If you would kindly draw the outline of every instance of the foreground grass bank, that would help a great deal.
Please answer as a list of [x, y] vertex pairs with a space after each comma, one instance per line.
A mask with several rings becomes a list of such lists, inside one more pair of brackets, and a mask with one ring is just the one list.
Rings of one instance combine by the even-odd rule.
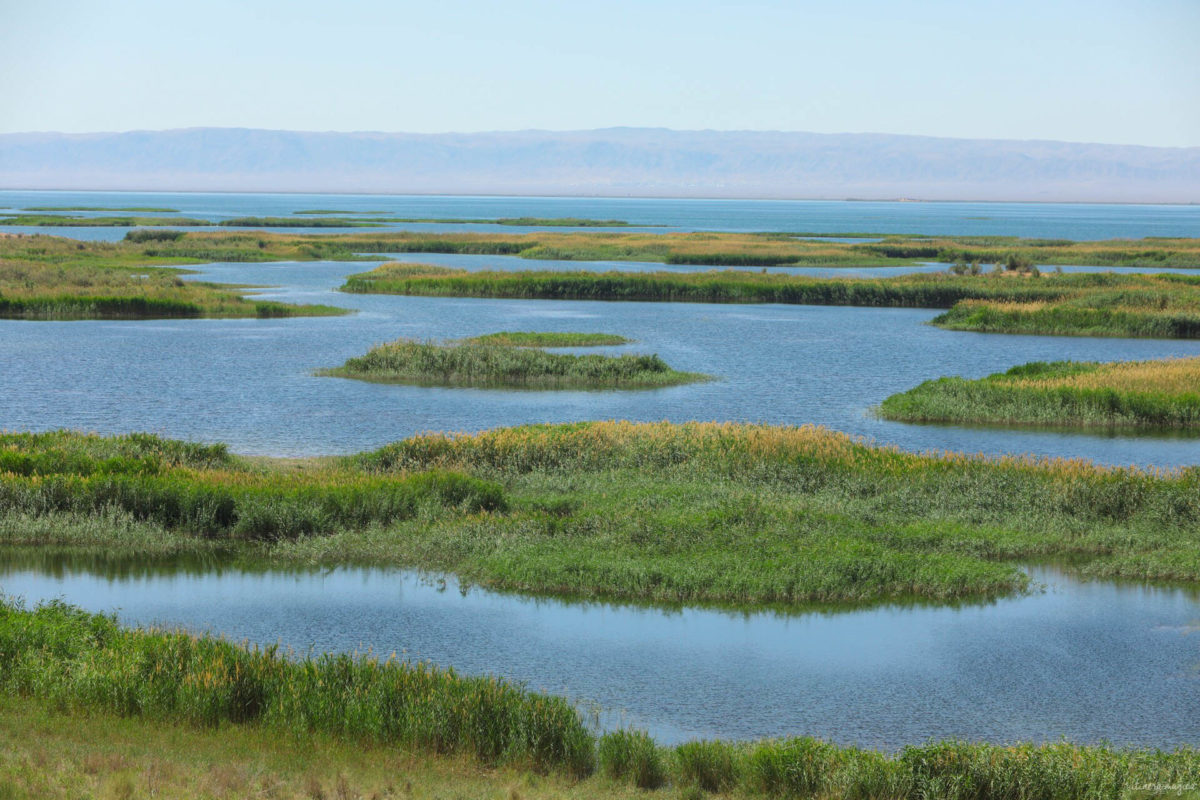
[[897, 421], [968, 423], [1082, 427], [1163, 428], [1200, 429], [1200, 358], [1184, 358], [1152, 361], [1104, 363], [1092, 362], [1034, 362], [976, 380], [950, 376], [928, 381], [908, 391], [888, 397], [880, 406], [881, 416]]
[[363, 356], [349, 359], [341, 367], [319, 370], [318, 375], [389, 383], [486, 388], [550, 389], [651, 389], [707, 380], [709, 376], [673, 370], [657, 355], [582, 355], [549, 353], [539, 349], [492, 343], [440, 343], [399, 340], [373, 347]]
[[649, 272], [467, 271], [427, 265], [395, 263], [350, 276], [341, 288], [345, 292], [440, 296], [538, 299], [721, 303], [771, 303], [879, 307], [940, 308], [949, 310], [931, 322], [947, 329], [995, 333], [1176, 338], [1200, 338], [1200, 276], [1179, 275], [1053, 274], [1036, 278], [1010, 273], [1005, 277], [997, 275], [916, 274], [880, 279], [819, 278], [729, 270], [693, 273]]
[[[225, 260], [233, 253], [200, 249], [186, 251], [181, 243], [181, 231], [135, 231], [130, 241], [119, 243], [81, 242], [50, 236], [0, 237], [0, 318], [36, 320], [199, 318], [317, 316], [349, 313], [343, 309], [322, 305], [296, 305], [243, 297], [244, 287], [181, 279], [182, 271], [165, 265]], [[178, 255], [162, 255], [162, 248], [172, 248]]]
[[[241, 796], [260, 791], [270, 796], [351, 797], [356, 786], [374, 786], [386, 796], [438, 790], [457, 778], [489, 795], [499, 789], [509, 796], [564, 792], [583, 797], [628, 797], [636, 790], [774, 798], [946, 798], [950, 800], [1024, 800], [1031, 798], [1195, 797], [1200, 778], [1200, 753], [1187, 748], [1169, 752], [1055, 744], [1002, 746], [948, 742], [907, 747], [892, 756], [801, 737], [748, 743], [701, 741], [664, 748], [637, 730], [594, 735], [568, 702], [486, 677], [467, 677], [429, 667], [341, 655], [289, 661], [273, 650], [249, 650], [218, 640], [181, 633], [123, 629], [107, 616], [89, 614], [58, 603], [31, 610], [0, 601], [0, 730], [15, 728], [21, 734], [0, 739], [0, 789], [8, 797], [77, 797], [94, 785], [130, 798], [144, 785], [148, 795]], [[216, 771], [204, 753], [226, 753]], [[1152, 787], [1193, 787], [1163, 794]], [[143, 771], [131, 769], [131, 762], [154, 764]]]
[[422, 435], [358, 456], [300, 461], [236, 458], [210, 464], [145, 454], [182, 446], [149, 437], [102, 438], [67, 434], [7, 434], [0, 442], [0, 545], [71, 548], [126, 555], [165, 555], [233, 548], [268, 563], [407, 565], [456, 573], [465, 581], [503, 590], [657, 603], [796, 608], [815, 603], [944, 602], [1017, 593], [1029, 585], [1019, 562], [1055, 559], [1081, 575], [1200, 583], [1200, 469], [1161, 474], [1099, 467], [1083, 462], [913, 454], [877, 447], [823, 429], [721, 424], [588, 423], [503, 429], [471, 436]]

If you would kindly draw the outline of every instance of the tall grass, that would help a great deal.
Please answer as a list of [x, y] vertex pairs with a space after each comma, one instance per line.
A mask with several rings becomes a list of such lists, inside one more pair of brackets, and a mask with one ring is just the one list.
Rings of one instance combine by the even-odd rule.
[[576, 711], [566, 700], [530, 692], [499, 679], [466, 677], [428, 665], [334, 654], [299, 660], [288, 658], [275, 647], [249, 649], [221, 640], [179, 632], [123, 629], [111, 617], [87, 613], [56, 601], [29, 611], [10, 601], [0, 600], [0, 691], [58, 704], [141, 718], [182, 722], [194, 725], [256, 724], [288, 734], [322, 733], [438, 753], [464, 753], [488, 764], [511, 763], [542, 769], [557, 767], [580, 775], [592, 771], [594, 742]]
[[942, 308], [950, 310], [934, 319], [933, 324], [951, 329], [981, 332], [1179, 338], [1200, 338], [1200, 283], [1193, 276], [1082, 274], [1003, 278], [964, 274], [922, 274], [883, 279], [822, 279], [797, 276], [728, 271], [699, 273], [565, 272], [472, 272], [427, 266], [385, 264], [372, 271], [349, 276], [342, 292], [445, 296], [674, 302], [753, 303]]
[[[157, 265], [173, 257], [159, 255], [159, 248], [172, 251], [175, 263], [197, 260], [197, 246], [180, 231], [131, 231], [121, 243], [78, 242], [40, 235], [0, 239], [0, 317], [25, 320], [186, 318], [193, 317], [271, 317], [342, 314], [348, 311], [322, 305], [295, 305], [244, 298], [238, 293], [239, 287], [180, 279], [178, 270], [165, 269]], [[245, 256], [244, 250], [229, 256]], [[263, 252], [255, 246], [253, 253]]]
[[1106, 363], [1088, 362], [1034, 362], [976, 380], [946, 377], [926, 382], [910, 390], [888, 397], [879, 409], [884, 418], [903, 421], [952, 422], [1111, 427], [1200, 428], [1200, 359], [1187, 358], [1152, 361]]
[[[1059, 559], [1067, 569], [1090, 575], [1200, 582], [1200, 469], [1160, 472], [1098, 467], [1087, 462], [906, 453], [817, 428], [705, 424], [586, 423], [504, 429], [467, 436], [424, 435], [363, 454], [297, 468], [285, 461], [211, 467], [145, 465], [134, 453], [105, 466], [59, 456], [12, 458], [13, 469], [0, 476], [0, 538], [9, 545], [106, 548], [115, 553], [160, 552], [213, 543], [234, 545], [272, 563], [403, 565], [456, 573], [469, 582], [506, 590], [663, 603], [719, 604], [736, 607], [967, 601], [1022, 592], [1030, 582], [1019, 563]], [[112, 520], [112, 531], [106, 540], [102, 525], [83, 524], [89, 518]], [[58, 530], [44, 520], [69, 521]]]
[[270, 474], [230, 462], [224, 448], [168, 442], [143, 435], [113, 441], [59, 432], [50, 434], [3, 435], [0, 439], [0, 513], [11, 516], [102, 516], [116, 511], [136, 521], [201, 536], [266, 541], [329, 533], [342, 528], [387, 523], [414, 516], [425, 505], [471, 512], [500, 510], [506, 505], [503, 490], [493, 483], [445, 470], [422, 471], [391, 479], [334, 471]]
[[400, 340], [375, 346], [363, 356], [349, 359], [342, 367], [320, 370], [321, 375], [394, 383], [492, 388], [567, 389], [618, 389], [653, 388], [705, 380], [707, 376], [673, 370], [656, 355], [622, 355], [618, 356], [558, 354], [500, 344], [450, 344]]
[[210, 637], [171, 631], [121, 628], [114, 619], [54, 602], [29, 610], [11, 601], [0, 600], [0, 694], [30, 698], [46, 705], [199, 727], [250, 726], [299, 739], [314, 734], [429, 753], [465, 755], [487, 765], [508, 764], [540, 771], [554, 769], [582, 779], [598, 767], [609, 779], [651, 790], [666, 785], [771, 798], [948, 798], [952, 800], [1119, 799], [1150, 785], [1195, 786], [1200, 782], [1200, 753], [1187, 747], [1170, 752], [1062, 744], [1002, 746], [949, 741], [907, 747], [894, 756], [801, 737], [752, 743], [694, 742], [664, 749], [643, 732], [622, 730], [594, 737], [569, 702], [489, 677], [468, 677], [427, 665], [344, 654], [294, 659], [274, 648], [248, 648]]

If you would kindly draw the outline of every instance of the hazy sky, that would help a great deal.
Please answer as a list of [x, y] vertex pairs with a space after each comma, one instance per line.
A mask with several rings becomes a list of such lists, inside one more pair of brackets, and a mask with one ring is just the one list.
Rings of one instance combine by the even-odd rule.
[[986, 138], [1033, 138], [1200, 147], [1200, 0], [847, 0], [824, 2], [611, 1], [603, 2], [309, 0], [268, 1], [0, 0], [0, 131], [100, 131], [206, 126], [236, 126], [315, 130], [470, 131], [535, 128], [570, 129], [616, 126], [905, 133]]

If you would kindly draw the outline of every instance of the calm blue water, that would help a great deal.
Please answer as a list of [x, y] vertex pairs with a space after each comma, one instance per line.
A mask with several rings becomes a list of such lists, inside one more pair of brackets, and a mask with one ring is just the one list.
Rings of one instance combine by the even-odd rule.
[[[611, 198], [484, 197], [347, 195], [0, 191], [0, 207], [19, 208], [44, 205], [123, 206], [154, 206], [178, 209], [185, 216], [216, 220], [240, 216], [283, 216], [307, 209], [378, 211], [409, 218], [579, 217], [597, 219], [621, 219], [637, 225], [663, 225], [658, 230], [689, 230], [906, 233], [1001, 235], [1082, 240], [1150, 236], [1200, 236], [1200, 206], [1009, 203], [908, 203], [829, 201], [775, 201]], [[471, 230], [520, 232], [521, 228], [406, 224], [393, 227], [412, 230]], [[59, 234], [102, 239], [121, 238], [126, 229], [78, 229], [70, 235], [57, 228]]]
[[33, 602], [59, 597], [92, 610], [117, 610], [124, 623], [182, 626], [264, 644], [280, 642], [299, 652], [365, 650], [453, 666], [467, 673], [498, 674], [600, 709], [601, 725], [635, 724], [669, 743], [695, 737], [759, 738], [764, 736], [815, 735], [843, 743], [889, 749], [945, 737], [995, 741], [1068, 739], [1167, 747], [1200, 741], [1200, 603], [1182, 590], [1079, 582], [1047, 569], [1032, 572], [1046, 591], [980, 606], [891, 608], [784, 616], [772, 613], [736, 614], [707, 610], [673, 611], [532, 599], [437, 584], [410, 572], [347, 568], [306, 572], [245, 572], [234, 569], [110, 569], [101, 564], [79, 566], [48, 559], [39, 564], [8, 561], [0, 565], [0, 589]]
[[[175, 437], [227, 442], [238, 453], [304, 455], [361, 451], [423, 431], [474, 431], [516, 424], [594, 419], [671, 420], [727, 420], [792, 424], [817, 423], [913, 450], [940, 449], [1090, 458], [1104, 463], [1176, 466], [1200, 461], [1200, 446], [1195, 439], [1116, 436], [908, 425], [875, 419], [869, 410], [890, 394], [943, 374], [981, 376], [1032, 360], [1111, 360], [1200, 355], [1200, 341], [1011, 336], [947, 332], [925, 324], [937, 311], [800, 306], [497, 300], [341, 294], [333, 291], [348, 273], [370, 268], [372, 264], [337, 262], [207, 265], [197, 278], [277, 286], [261, 296], [291, 302], [321, 302], [360, 310], [344, 317], [267, 320], [214, 320], [30, 322], [0, 319], [0, 427], [11, 429], [77, 428], [102, 432], [148, 431]], [[597, 331], [626, 335], [636, 343], [605, 352], [656, 352], [678, 369], [716, 374], [716, 382], [648, 391], [498, 391], [388, 385], [312, 376], [312, 370], [338, 364], [378, 343], [399, 338], [457, 338], [502, 330]]]

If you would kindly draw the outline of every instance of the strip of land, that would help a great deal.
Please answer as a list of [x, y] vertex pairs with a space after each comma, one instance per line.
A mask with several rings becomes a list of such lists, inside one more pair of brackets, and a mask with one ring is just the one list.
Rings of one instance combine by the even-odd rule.
[[998, 333], [1166, 338], [1200, 338], [1200, 276], [1169, 274], [1150, 275], [1101, 273], [1054, 274], [1037, 277], [927, 273], [877, 279], [816, 278], [733, 270], [698, 272], [470, 271], [407, 263], [391, 263], [349, 277], [341, 289], [346, 292], [441, 296], [534, 299], [730, 303], [770, 303], [880, 307], [947, 308], [931, 323], [952, 330]]
[[887, 398], [880, 406], [881, 416], [897, 421], [1114, 428], [1187, 429], [1200, 431], [1200, 358], [1184, 358], [1151, 361], [1106, 363], [1090, 362], [1033, 362], [975, 380], [944, 376]]
[[247, 459], [145, 436], [107, 438], [74, 434], [7, 434], [0, 438], [0, 546], [64, 547], [147, 557], [225, 551], [267, 563], [350, 564], [415, 567], [456, 573], [464, 580], [496, 589], [662, 603], [716, 604], [741, 608], [982, 598], [1020, 593], [1029, 583], [1019, 564], [1035, 560], [1061, 561], [1070, 570], [1087, 576], [1200, 582], [1200, 523], [1195, 470], [1161, 474], [1068, 461], [910, 454], [813, 427], [610, 422], [503, 429], [469, 436], [422, 435], [358, 456], [302, 461]]
[[[184, 235], [181, 231], [150, 230], [132, 232], [128, 241], [119, 243], [81, 242], [50, 236], [0, 236], [0, 318], [34, 320], [197, 318], [319, 316], [349, 313], [344, 309], [323, 305], [297, 305], [243, 297], [249, 287], [181, 279], [185, 271], [164, 265], [232, 260], [265, 260], [259, 248], [236, 250], [198, 248], [186, 250], [179, 244]], [[171, 254], [163, 254], [163, 248], [171, 248]]]
[[534, 389], [651, 389], [709, 380], [709, 376], [674, 370], [656, 355], [623, 354], [619, 356], [559, 354], [503, 343], [443, 343], [399, 340], [373, 347], [364, 356], [348, 359], [343, 366], [319, 370], [318, 375], [380, 382], [433, 386]]
[[211, 226], [213, 222], [202, 219], [183, 217], [113, 216], [73, 216], [58, 214], [17, 214], [13, 215], [0, 215], [0, 225], [38, 227], [143, 227], [166, 226], [186, 227]]

